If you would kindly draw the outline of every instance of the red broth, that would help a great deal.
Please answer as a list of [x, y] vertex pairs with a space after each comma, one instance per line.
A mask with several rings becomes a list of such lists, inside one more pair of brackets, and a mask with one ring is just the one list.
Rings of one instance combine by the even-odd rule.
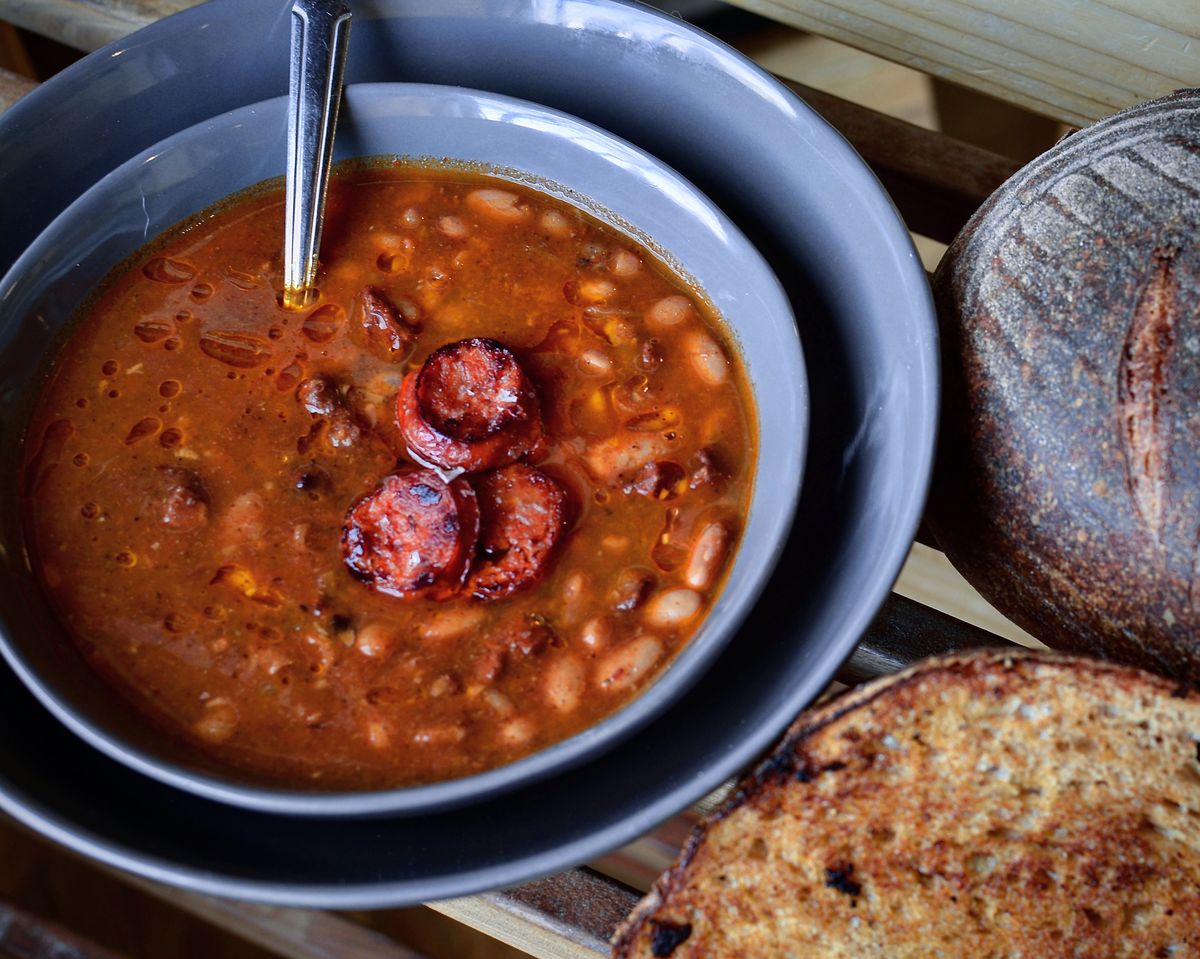
[[87, 658], [146, 718], [215, 759], [275, 784], [333, 789], [383, 788], [464, 776], [515, 760], [592, 725], [638, 694], [689, 641], [718, 593], [743, 527], [755, 459], [753, 405], [741, 365], [710, 309], [648, 251], [566, 203], [528, 189], [466, 173], [371, 168], [340, 172], [331, 186], [318, 301], [297, 312], [280, 306], [282, 196], [268, 192], [227, 205], [147, 249], [109, 281], [68, 339], [39, 401], [26, 444], [25, 509], [35, 568], [63, 622]]

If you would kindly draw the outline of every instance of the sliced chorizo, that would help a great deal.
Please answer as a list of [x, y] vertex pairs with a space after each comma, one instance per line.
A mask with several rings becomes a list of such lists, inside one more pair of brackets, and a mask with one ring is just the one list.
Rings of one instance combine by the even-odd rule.
[[433, 470], [417, 469], [388, 475], [377, 489], [356, 501], [349, 509], [344, 522], [341, 542], [345, 563], [356, 577], [377, 591], [404, 599], [420, 597], [439, 599], [449, 598], [461, 589], [479, 535], [479, 515], [475, 493], [462, 478], [447, 483]]
[[541, 416], [535, 409], [534, 415], [486, 438], [475, 442], [457, 440], [438, 431], [422, 415], [417, 399], [417, 373], [410, 373], [405, 378], [397, 395], [397, 424], [409, 452], [424, 462], [447, 469], [459, 469], [476, 472], [504, 466], [540, 450], [543, 438]]
[[506, 347], [492, 339], [472, 338], [445, 345], [430, 354], [417, 374], [416, 389], [418, 406], [422, 416], [435, 430], [455, 440], [477, 442], [531, 418], [537, 413], [537, 398], [532, 384], [515, 357]]
[[467, 590], [477, 599], [498, 599], [538, 582], [548, 569], [551, 558], [566, 530], [569, 500], [566, 491], [549, 476], [525, 464], [516, 464], [473, 478], [479, 502], [481, 528], [476, 562], [467, 582]]

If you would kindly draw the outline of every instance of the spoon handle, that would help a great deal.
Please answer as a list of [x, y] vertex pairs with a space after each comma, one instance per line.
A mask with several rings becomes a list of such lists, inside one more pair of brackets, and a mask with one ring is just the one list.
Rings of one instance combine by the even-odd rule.
[[315, 280], [332, 147], [343, 82], [351, 14], [346, 0], [296, 0], [292, 8], [288, 142], [288, 165], [286, 183], [286, 219], [284, 253], [285, 301], [295, 306], [302, 305]]

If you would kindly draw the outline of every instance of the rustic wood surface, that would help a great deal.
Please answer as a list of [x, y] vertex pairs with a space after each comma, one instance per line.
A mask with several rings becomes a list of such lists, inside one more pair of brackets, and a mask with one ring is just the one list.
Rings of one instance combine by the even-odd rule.
[[[1200, 83], [1200, 3], [1165, 0], [1011, 0], [1000, 5], [991, 0], [733, 0], [738, 5], [775, 20], [819, 34], [1074, 125], [1083, 124], [1141, 100]], [[97, 48], [163, 16], [196, 4], [195, 0], [0, 0], [0, 18], [85, 50]]]
[[1017, 170], [1017, 162], [796, 82], [783, 81], [848, 139], [877, 174], [913, 232], [949, 243], [980, 203]]
[[177, 889], [135, 876], [119, 874], [123, 880], [143, 891], [167, 902], [263, 948], [293, 959], [422, 959], [421, 954], [408, 948], [385, 935], [339, 914], [317, 910], [297, 909], [226, 900]]
[[539, 959], [589, 959], [608, 955], [608, 942], [614, 930], [640, 898], [639, 893], [591, 870], [580, 868], [503, 891], [429, 904], [432, 908], [505, 942], [518, 947]]
[[0, 113], [11, 106], [24, 95], [34, 89], [36, 85], [32, 80], [0, 67]]
[[1141, 100], [1168, 93], [1179, 87], [1200, 85], [1200, 5], [1190, 0], [910, 0], [732, 0], [738, 6], [1005, 100], [1073, 125], [1081, 125]]
[[198, 4], [202, 0], [1, 0], [0, 5], [0, 19], [82, 50], [91, 51], [123, 37], [168, 15]]
[[48, 922], [0, 900], [0, 959], [120, 959], [119, 955], [101, 947], [53, 923]]

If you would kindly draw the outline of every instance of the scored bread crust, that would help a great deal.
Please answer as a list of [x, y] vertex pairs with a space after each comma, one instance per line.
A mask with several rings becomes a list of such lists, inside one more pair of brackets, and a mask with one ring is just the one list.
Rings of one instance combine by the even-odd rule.
[[723, 957], [994, 956], [1200, 956], [1200, 694], [1160, 677], [1115, 664], [1033, 650], [943, 656], [859, 688], [799, 717], [780, 744], [694, 832], [676, 864], [664, 874], [613, 937], [615, 959]]

